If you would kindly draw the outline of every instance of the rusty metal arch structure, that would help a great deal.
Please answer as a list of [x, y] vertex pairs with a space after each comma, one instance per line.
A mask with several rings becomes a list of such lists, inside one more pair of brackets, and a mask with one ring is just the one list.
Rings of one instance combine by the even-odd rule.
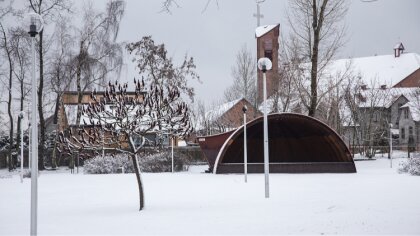
[[[270, 173], [355, 173], [356, 170], [352, 156], [347, 146], [338, 134], [324, 123], [311, 117], [299, 114], [291, 113], [281, 113], [268, 115]], [[209, 164], [214, 173], [243, 173], [243, 126], [234, 131], [216, 136], [204, 137], [199, 138], [200, 145], [209, 161]], [[263, 118], [260, 117], [251, 121], [247, 125], [248, 163], [248, 173], [263, 173]], [[214, 145], [205, 145], [212, 142]]]

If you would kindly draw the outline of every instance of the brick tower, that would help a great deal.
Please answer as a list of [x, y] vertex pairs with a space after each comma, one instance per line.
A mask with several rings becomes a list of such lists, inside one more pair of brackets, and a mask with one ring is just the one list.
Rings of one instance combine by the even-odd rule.
[[[278, 66], [279, 34], [279, 24], [274, 25], [269, 25], [261, 26], [256, 28], [255, 34], [257, 41], [257, 60], [260, 58], [265, 57], [269, 58], [272, 62], [272, 70], [266, 72], [267, 84], [267, 99], [273, 94], [274, 90], [275, 82], [277, 81], [278, 73]], [[258, 103], [261, 103], [263, 100], [263, 76], [262, 72], [258, 69], [257, 80], [257, 95]]]

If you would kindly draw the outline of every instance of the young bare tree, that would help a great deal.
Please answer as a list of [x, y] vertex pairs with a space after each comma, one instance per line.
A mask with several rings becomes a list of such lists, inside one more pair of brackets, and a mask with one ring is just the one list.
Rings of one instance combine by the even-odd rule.
[[331, 59], [343, 45], [344, 41], [345, 28], [342, 22], [348, 9], [348, 5], [346, 0], [290, 0], [289, 8], [287, 14], [289, 24], [293, 33], [299, 42], [299, 46], [301, 57], [310, 64], [309, 68], [310, 82], [309, 103], [306, 105], [310, 116], [315, 116], [319, 101], [318, 86], [319, 75]]
[[129, 154], [133, 162], [135, 172], [138, 185], [139, 193], [140, 210], [144, 209], [144, 189], [139, 166], [138, 155], [146, 141], [146, 134], [154, 133], [159, 139], [165, 134], [170, 133], [177, 136], [186, 136], [192, 131], [192, 127], [190, 123], [190, 114], [188, 106], [182, 101], [180, 92], [176, 86], [172, 85], [161, 87], [156, 84], [150, 83], [146, 86], [144, 81], [134, 80], [136, 90], [134, 96], [127, 92], [127, 84], [122, 85], [118, 83], [112, 84], [110, 82], [102, 99], [94, 91], [91, 96], [94, 102], [83, 108], [83, 121], [85, 126], [67, 136], [62, 133], [60, 135], [60, 141], [63, 145], [63, 149], [70, 153], [70, 154], [76, 150], [82, 151], [87, 148], [98, 151], [106, 147], [107, 149]]
[[232, 101], [240, 98], [244, 98], [256, 107], [257, 103], [256, 74], [256, 60], [248, 49], [246, 45], [243, 45], [236, 55], [236, 59], [235, 64], [231, 69], [231, 75], [233, 78], [233, 84], [225, 90], [224, 95], [226, 101]]

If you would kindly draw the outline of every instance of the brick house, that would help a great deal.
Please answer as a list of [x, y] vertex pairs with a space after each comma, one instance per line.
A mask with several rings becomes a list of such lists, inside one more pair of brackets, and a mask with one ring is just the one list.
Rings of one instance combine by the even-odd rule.
[[196, 129], [199, 136], [207, 135], [211, 135], [226, 132], [235, 129], [243, 124], [243, 107], [247, 105], [247, 121], [250, 121], [258, 117], [262, 116], [262, 113], [251, 104], [250, 102], [243, 98], [225, 103], [215, 107], [211, 110], [205, 113], [205, 117], [199, 119], [198, 124]]

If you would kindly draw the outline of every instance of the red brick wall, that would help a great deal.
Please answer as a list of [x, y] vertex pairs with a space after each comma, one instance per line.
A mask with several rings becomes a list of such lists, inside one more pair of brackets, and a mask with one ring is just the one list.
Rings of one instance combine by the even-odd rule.
[[247, 120], [248, 122], [262, 115], [263, 114], [254, 107], [249, 102], [244, 99], [243, 99], [239, 101], [239, 102], [226, 112], [219, 118], [221, 123], [226, 124], [227, 127], [235, 128], [240, 126], [243, 125], [243, 112], [242, 110], [244, 105], [246, 105], [248, 109], [247, 112]]
[[395, 85], [393, 86], [396, 87], [420, 87], [420, 69], [417, 69], [417, 70]]
[[[278, 61], [279, 39], [279, 25], [270, 31], [257, 39], [257, 60], [265, 56], [264, 42], [271, 41], [272, 47], [272, 63], [273, 65], [272, 70], [266, 72], [267, 86], [267, 97], [270, 97], [273, 93], [276, 80], [278, 80]], [[258, 72], [257, 84], [258, 94], [257, 98], [259, 103], [263, 100], [263, 76], [262, 72], [259, 69]]]

